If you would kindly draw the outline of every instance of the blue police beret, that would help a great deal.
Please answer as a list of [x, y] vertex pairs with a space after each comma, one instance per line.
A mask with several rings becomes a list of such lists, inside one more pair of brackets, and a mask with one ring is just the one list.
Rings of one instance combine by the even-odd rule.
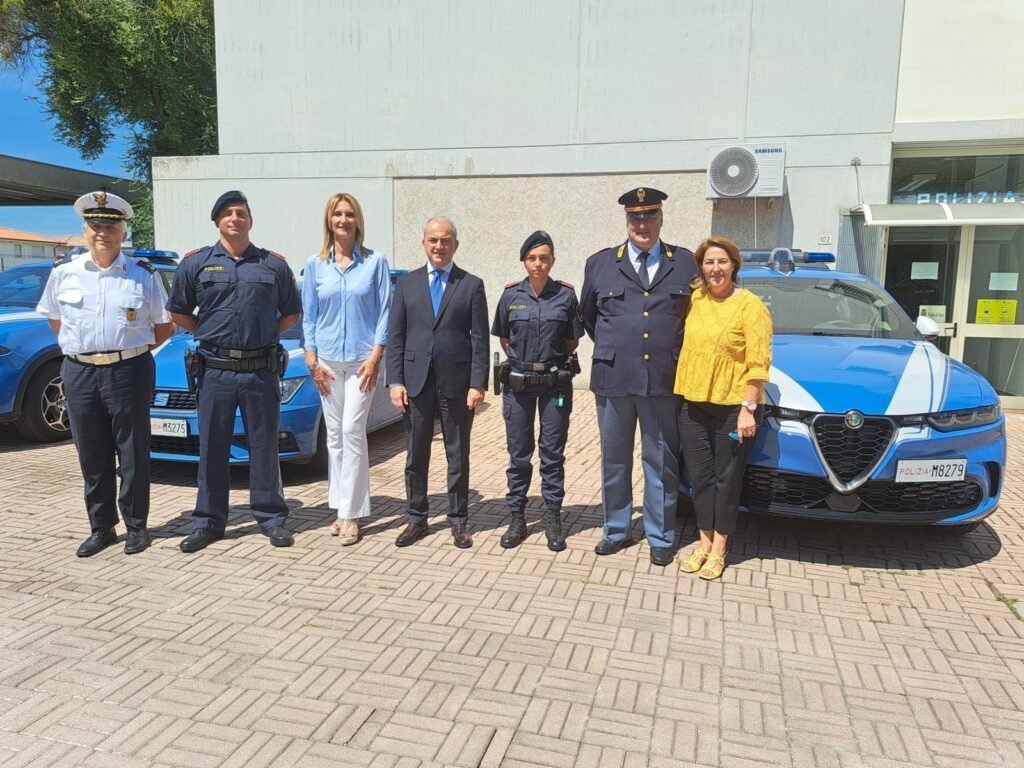
[[235, 190], [231, 190], [221, 195], [214, 204], [211, 214], [211, 220], [216, 222], [218, 214], [225, 206], [234, 203], [240, 203], [245, 204], [248, 210], [249, 206], [246, 196], [241, 191]]
[[667, 194], [659, 190], [651, 188], [639, 187], [623, 194], [618, 199], [618, 203], [624, 206], [627, 214], [634, 218], [645, 218], [652, 215], [662, 207], [662, 202], [668, 198]]
[[534, 248], [545, 244], [550, 246], [553, 254], [554, 252], [554, 244], [550, 235], [546, 231], [538, 230], [529, 235], [521, 247], [520, 252], [520, 260], [524, 261], [527, 254]]

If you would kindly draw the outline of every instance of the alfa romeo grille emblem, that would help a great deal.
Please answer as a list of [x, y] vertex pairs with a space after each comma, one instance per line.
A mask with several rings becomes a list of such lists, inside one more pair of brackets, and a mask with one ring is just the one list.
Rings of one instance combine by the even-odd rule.
[[850, 429], [855, 430], [860, 429], [864, 422], [864, 417], [862, 413], [852, 409], [845, 414], [844, 419], [845, 425]]

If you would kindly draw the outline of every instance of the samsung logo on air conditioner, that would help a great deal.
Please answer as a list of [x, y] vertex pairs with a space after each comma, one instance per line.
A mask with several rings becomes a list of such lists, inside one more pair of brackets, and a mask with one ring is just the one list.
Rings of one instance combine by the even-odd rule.
[[755, 148], [754, 151], [755, 154], [780, 154], [784, 152], [784, 149], [781, 147], [767, 147], [763, 148]]

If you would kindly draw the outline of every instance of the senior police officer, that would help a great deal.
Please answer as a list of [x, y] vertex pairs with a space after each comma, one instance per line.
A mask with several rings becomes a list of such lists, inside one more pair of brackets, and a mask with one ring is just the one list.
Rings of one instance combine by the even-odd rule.
[[604, 536], [594, 550], [599, 555], [610, 555], [631, 544], [632, 484], [631, 478], [634, 436], [639, 421], [644, 475], [643, 521], [652, 564], [664, 566], [673, 561], [675, 510], [678, 491], [680, 440], [677, 423], [679, 400], [673, 393], [674, 377], [689, 300], [691, 279], [697, 274], [692, 252], [660, 241], [663, 202], [668, 196], [659, 190], [641, 187], [623, 194], [617, 201], [625, 208], [628, 239], [625, 243], [601, 251], [588, 258], [581, 295], [581, 315], [586, 331], [594, 342], [591, 387], [596, 396], [601, 447]]
[[572, 284], [548, 278], [555, 260], [553, 240], [547, 232], [538, 230], [529, 236], [519, 250], [528, 276], [506, 286], [497, 305], [491, 334], [498, 337], [509, 358], [504, 375], [503, 412], [510, 458], [507, 470], [508, 494], [506, 498], [511, 516], [509, 528], [499, 541], [503, 548], [514, 548], [526, 538], [525, 506], [532, 475], [532, 457], [535, 446], [535, 423], [539, 409], [540, 418], [539, 442], [541, 489], [546, 508], [544, 520], [548, 548], [553, 551], [565, 550], [566, 545], [562, 529], [560, 512], [564, 495], [564, 454], [573, 399], [571, 379], [579, 367], [573, 356], [584, 329], [578, 317], [578, 301]]
[[[95, 191], [79, 197], [73, 208], [83, 217], [88, 253], [73, 258], [61, 257], [55, 263], [37, 310], [47, 317], [65, 357], [61, 370], [71, 429], [85, 485], [85, 499], [92, 532], [77, 550], [78, 557], [90, 557], [116, 542], [118, 508], [128, 530], [124, 550], [127, 555], [141, 552], [151, 544], [146, 525], [150, 503], [150, 432], [149, 409], [154, 389], [154, 364], [150, 349], [166, 340], [174, 328], [164, 307], [166, 296], [161, 279], [150, 263], [127, 257], [120, 249], [127, 236], [126, 220], [133, 216], [131, 205], [117, 195]], [[115, 474], [121, 475], [121, 490], [117, 493]], [[119, 470], [115, 470], [115, 457], [119, 457]]]
[[293, 538], [285, 526], [288, 510], [283, 494], [278, 457], [278, 433], [280, 413], [279, 377], [287, 361], [279, 345], [280, 334], [301, 319], [301, 300], [291, 270], [282, 256], [253, 245], [249, 235], [253, 220], [246, 196], [236, 190], [224, 193], [215, 203], [210, 216], [221, 234], [218, 243], [187, 254], [177, 272], [167, 306], [175, 323], [193, 334], [200, 345], [188, 375], [197, 377], [200, 444], [197, 499], [191, 534], [180, 543], [183, 552], [194, 552], [223, 537], [228, 516], [230, 444], [232, 440], [236, 407], [241, 410], [250, 457], [250, 508], [260, 527], [273, 546], [291, 546]]

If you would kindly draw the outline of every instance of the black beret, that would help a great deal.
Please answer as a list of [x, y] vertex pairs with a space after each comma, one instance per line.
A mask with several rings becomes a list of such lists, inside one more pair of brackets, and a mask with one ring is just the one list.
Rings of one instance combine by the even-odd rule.
[[550, 235], [546, 232], [542, 230], [537, 230], [527, 237], [520, 249], [520, 260], [524, 261], [527, 254], [534, 248], [545, 244], [550, 246], [553, 254], [554, 252], [554, 244]]
[[668, 198], [667, 194], [659, 190], [651, 188], [639, 187], [625, 193], [618, 198], [618, 203], [624, 206], [627, 214], [642, 214], [659, 210], [662, 206], [662, 202]]
[[237, 190], [231, 190], [221, 195], [214, 204], [211, 214], [211, 220], [217, 222], [218, 213], [226, 206], [233, 203], [240, 203], [245, 204], [248, 210], [249, 206], [247, 199], [243, 193]]

